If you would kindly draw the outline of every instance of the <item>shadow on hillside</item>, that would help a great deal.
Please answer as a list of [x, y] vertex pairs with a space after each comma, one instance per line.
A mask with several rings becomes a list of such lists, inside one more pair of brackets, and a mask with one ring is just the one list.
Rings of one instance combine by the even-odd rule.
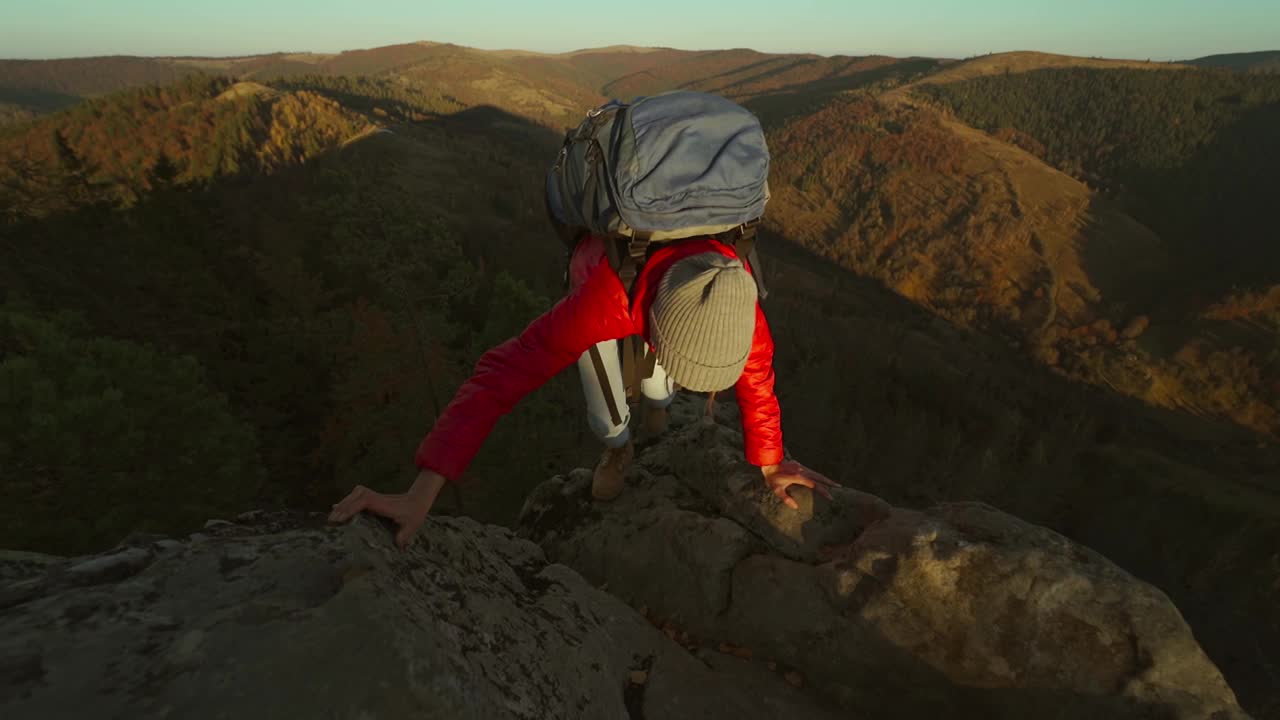
[[[1247, 319], [1215, 322], [1202, 316], [1211, 306], [1239, 304], [1230, 296], [1280, 283], [1280, 246], [1274, 242], [1273, 194], [1260, 179], [1258, 170], [1280, 166], [1280, 103], [1255, 108], [1221, 131], [1179, 167], [1131, 174], [1133, 185], [1118, 202], [1094, 193], [1089, 212], [1095, 223], [1086, 230], [1087, 241], [1081, 251], [1084, 268], [1103, 296], [1102, 311], [1120, 328], [1136, 315], [1149, 315], [1152, 327], [1139, 339], [1140, 347], [1171, 367], [1179, 382], [1192, 389], [1184, 394], [1188, 413], [1225, 415], [1261, 430], [1276, 427], [1271, 413], [1280, 408], [1280, 391], [1266, 378], [1277, 369], [1275, 350], [1280, 337], [1273, 325]], [[1120, 210], [1122, 204], [1161, 233], [1133, 232], [1137, 224]], [[1147, 387], [1140, 374], [1127, 382]]]
[[1153, 208], [1150, 213], [1167, 213], [1171, 240], [1182, 244], [1182, 254], [1186, 257], [1185, 276], [1193, 287], [1198, 286], [1217, 297], [1236, 287], [1280, 283], [1280, 246], [1276, 217], [1275, 170], [1280, 164], [1280, 102], [1251, 109], [1232, 124], [1219, 131], [1210, 142], [1198, 150], [1182, 167], [1169, 170], [1148, 180], [1154, 187], [1166, 189], [1172, 201], [1167, 207]]
[[52, 112], [66, 108], [82, 102], [83, 98], [73, 95], [36, 89], [7, 87], [0, 86], [0, 104], [11, 104], [40, 113]]
[[[356, 323], [372, 324], [368, 333], [398, 332], [380, 350], [416, 347], [414, 335], [383, 321], [388, 316], [418, 318], [424, 332], [436, 332], [425, 318], [447, 312], [451, 330], [426, 366], [435, 369], [435, 404], [441, 407], [475, 359], [470, 337], [514, 322], [491, 310], [494, 296], [535, 304], [560, 292], [563, 255], [545, 220], [539, 177], [553, 153], [554, 133], [491, 107], [366, 135], [297, 164], [267, 174], [248, 170], [185, 187], [158, 179], [127, 208], [104, 203], [0, 227], [0, 301], [46, 313], [79, 313], [89, 334], [153, 345], [166, 354], [194, 356], [239, 415], [255, 426], [270, 481], [261, 502], [314, 508], [333, 502], [337, 484], [327, 460], [340, 393]], [[400, 419], [399, 427], [369, 428], [369, 444], [356, 452], [372, 464], [385, 451], [391, 470], [370, 472], [369, 485], [397, 484], [411, 468], [412, 451], [432, 418], [433, 403], [424, 400], [415, 416]], [[519, 489], [475, 493], [469, 511], [493, 522], [516, 514]], [[370, 367], [393, 392], [423, 383]], [[503, 271], [527, 283], [527, 297], [497, 284]], [[466, 288], [441, 287], [456, 269], [471, 280]], [[477, 296], [464, 305], [450, 305], [448, 296], [473, 289]], [[542, 453], [537, 444], [500, 454], [512, 457]], [[479, 512], [476, 501], [488, 499], [497, 508]], [[483, 469], [501, 460], [491, 452]], [[389, 438], [416, 435], [399, 443]]]
[[789, 63], [778, 64], [779, 56], [771, 56], [758, 61], [731, 68], [723, 72], [689, 81], [683, 84], [682, 88], [713, 82], [720, 79], [752, 71], [758, 68], [770, 67], [771, 69], [748, 77], [723, 88], [726, 90], [762, 78], [777, 75], [800, 66], [812, 64], [815, 60], [808, 58], [791, 58]]
[[[936, 68], [939, 64], [937, 60], [912, 58], [846, 76], [825, 78], [773, 92], [756, 96], [744, 101], [744, 105], [758, 116], [766, 127], [780, 126], [791, 119], [812, 112], [828, 102], [833, 96], [852, 90], [868, 88], [891, 81], [897, 84], [905, 83]], [[732, 86], [724, 91], [732, 94]]]
[[[437, 121], [442, 127], [474, 133], [480, 135], [497, 133], [514, 142], [524, 144], [523, 150], [549, 165], [554, 159], [562, 144], [563, 136], [541, 125], [493, 106], [481, 105], [448, 115], [440, 116]], [[537, 179], [540, 189], [542, 179], [540, 175]]]
[[[1198, 311], [1235, 288], [1280, 283], [1280, 243], [1276, 243], [1274, 168], [1280, 167], [1280, 103], [1255, 107], [1221, 130], [1179, 166], [1161, 170], [1129, 171], [1132, 186], [1121, 190], [1118, 205], [1161, 235], [1170, 258], [1170, 267], [1160, 281], [1167, 290], [1156, 301], [1179, 316]], [[1086, 247], [1085, 259], [1090, 276], [1106, 277], [1112, 270], [1113, 260], [1105, 254], [1090, 253]]]
[[[1100, 291], [1104, 306], [1117, 304], [1131, 315], [1160, 313], [1166, 307], [1167, 295], [1174, 264], [1169, 248], [1155, 233], [1123, 212], [1119, 204], [1095, 192], [1091, 196], [1086, 216], [1089, 223], [1082, 229], [1083, 243], [1077, 248], [1083, 268], [1090, 282]], [[1117, 317], [1115, 321], [1124, 322], [1127, 318]]]
[[[717, 88], [716, 92], [730, 96], [734, 95], [735, 91], [748, 87], [752, 84], [783, 75], [794, 70], [816, 64], [818, 60], [814, 58], [805, 58], [792, 58], [788, 63], [782, 64], [765, 62], [757, 63], [739, 68], [708, 78], [700, 79], [687, 83], [682, 87], [688, 87], [698, 84], [709, 83], [720, 78], [748, 71], [769, 64], [774, 66], [756, 73], [748, 75], [730, 84]], [[859, 58], [853, 58], [846, 64], [846, 68], [856, 62]], [[834, 71], [829, 75], [836, 75], [841, 71]]]

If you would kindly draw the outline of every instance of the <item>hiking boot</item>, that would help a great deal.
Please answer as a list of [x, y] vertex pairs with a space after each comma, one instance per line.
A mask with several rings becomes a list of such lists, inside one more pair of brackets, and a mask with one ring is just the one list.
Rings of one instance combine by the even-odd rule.
[[657, 407], [643, 402], [641, 429], [641, 436], [646, 441], [651, 441], [662, 435], [668, 427], [668, 412], [666, 407]]
[[601, 458], [594, 471], [592, 483], [592, 495], [596, 500], [609, 501], [619, 496], [625, 487], [624, 473], [634, 457], [634, 447], [630, 438], [625, 445], [619, 448], [607, 448]]

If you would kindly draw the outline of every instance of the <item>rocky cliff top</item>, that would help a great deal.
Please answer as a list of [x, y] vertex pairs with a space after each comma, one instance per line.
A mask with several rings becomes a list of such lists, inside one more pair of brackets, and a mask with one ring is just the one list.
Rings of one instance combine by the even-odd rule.
[[1086, 548], [986, 505], [961, 503], [909, 511], [852, 489], [838, 490], [832, 503], [799, 490], [800, 512], [787, 509], [765, 492], [757, 471], [741, 461], [740, 437], [731, 425], [702, 420], [691, 401], [677, 406], [672, 434], [641, 452], [624, 497], [610, 504], [592, 503], [585, 469], [547, 481], [528, 499], [517, 533], [462, 518], [431, 517], [411, 550], [396, 551], [383, 524], [365, 517], [344, 528], [324, 527], [318, 515], [253, 513], [182, 539], [138, 538], [110, 552], [76, 559], [14, 553], [0, 555], [0, 713], [4, 718], [283, 717], [392, 718], [930, 718], [941, 717], [1244, 718], [1231, 692], [1167, 597]]
[[1244, 716], [1220, 672], [1204, 654], [1179, 612], [1160, 590], [1137, 579], [1098, 554], [1058, 534], [979, 503], [951, 503], [920, 510], [893, 507], [878, 497], [847, 488], [833, 490], [833, 502], [799, 490], [799, 512], [786, 508], [765, 489], [757, 469], [743, 462], [736, 415], [722, 405], [719, 420], [702, 417], [697, 405], [678, 406], [674, 432], [640, 454], [626, 494], [609, 506], [589, 502], [589, 471], [578, 471], [543, 484], [528, 499], [520, 523], [520, 534], [540, 542], [551, 558], [570, 566], [658, 620], [708, 644], [750, 647], [752, 654], [795, 669], [811, 689], [854, 717], [1224, 718]]

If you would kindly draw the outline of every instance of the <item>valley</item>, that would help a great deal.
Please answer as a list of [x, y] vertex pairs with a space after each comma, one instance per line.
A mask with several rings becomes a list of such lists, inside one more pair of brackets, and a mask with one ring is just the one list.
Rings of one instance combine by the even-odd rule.
[[[1279, 711], [1280, 619], [1274, 601], [1280, 581], [1280, 266], [1265, 179], [1280, 160], [1278, 75], [1022, 53], [952, 60], [617, 47], [550, 55], [418, 43], [344, 53], [0, 63], [0, 101], [10, 114], [0, 133], [0, 370], [10, 391], [0, 399], [3, 546], [78, 553], [109, 546], [130, 532], [178, 533], [255, 506], [322, 508], [356, 482], [398, 492], [408, 479], [412, 450], [482, 351], [516, 333], [560, 295], [564, 256], [544, 220], [541, 177], [565, 127], [603, 99], [683, 88], [719, 93], [741, 102], [764, 121], [774, 163], [762, 251], [772, 293], [765, 306], [778, 342], [779, 393], [790, 450], [841, 482], [911, 506], [962, 498], [986, 501], [1092, 546], [1172, 596], [1247, 707], [1260, 718]], [[441, 509], [510, 525], [531, 488], [562, 468], [591, 463], [596, 448], [583, 424], [576, 378], [564, 373], [503, 420], [463, 484], [442, 496]], [[87, 494], [116, 509], [104, 516], [69, 500]]]

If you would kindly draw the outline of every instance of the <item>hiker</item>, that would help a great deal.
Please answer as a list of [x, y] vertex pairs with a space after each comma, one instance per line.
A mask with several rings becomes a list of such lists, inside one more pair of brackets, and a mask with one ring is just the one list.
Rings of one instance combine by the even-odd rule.
[[774, 391], [773, 341], [759, 302], [764, 293], [754, 250], [755, 231], [768, 199], [768, 152], [758, 120], [741, 106], [715, 95], [676, 91], [624, 104], [613, 102], [590, 112], [581, 126], [567, 132], [564, 146], [547, 176], [546, 202], [551, 225], [568, 249], [567, 295], [517, 336], [485, 353], [415, 453], [420, 473], [406, 494], [382, 494], [359, 486], [334, 507], [329, 520], [343, 523], [365, 509], [397, 522], [396, 543], [407, 546], [446, 482], [459, 479], [500, 416], [510, 411], [519, 400], [570, 365], [577, 363], [588, 408], [588, 425], [606, 448], [594, 471], [591, 492], [597, 501], [611, 501], [625, 489], [625, 471], [634, 454], [628, 401], [640, 404], [642, 433], [651, 438], [666, 429], [668, 408], [678, 388], [711, 393], [734, 387], [741, 410], [746, 460], [760, 467], [764, 483], [790, 508], [799, 509], [787, 488], [798, 484], [830, 498], [831, 480], [795, 462], [784, 462], [779, 407]]

